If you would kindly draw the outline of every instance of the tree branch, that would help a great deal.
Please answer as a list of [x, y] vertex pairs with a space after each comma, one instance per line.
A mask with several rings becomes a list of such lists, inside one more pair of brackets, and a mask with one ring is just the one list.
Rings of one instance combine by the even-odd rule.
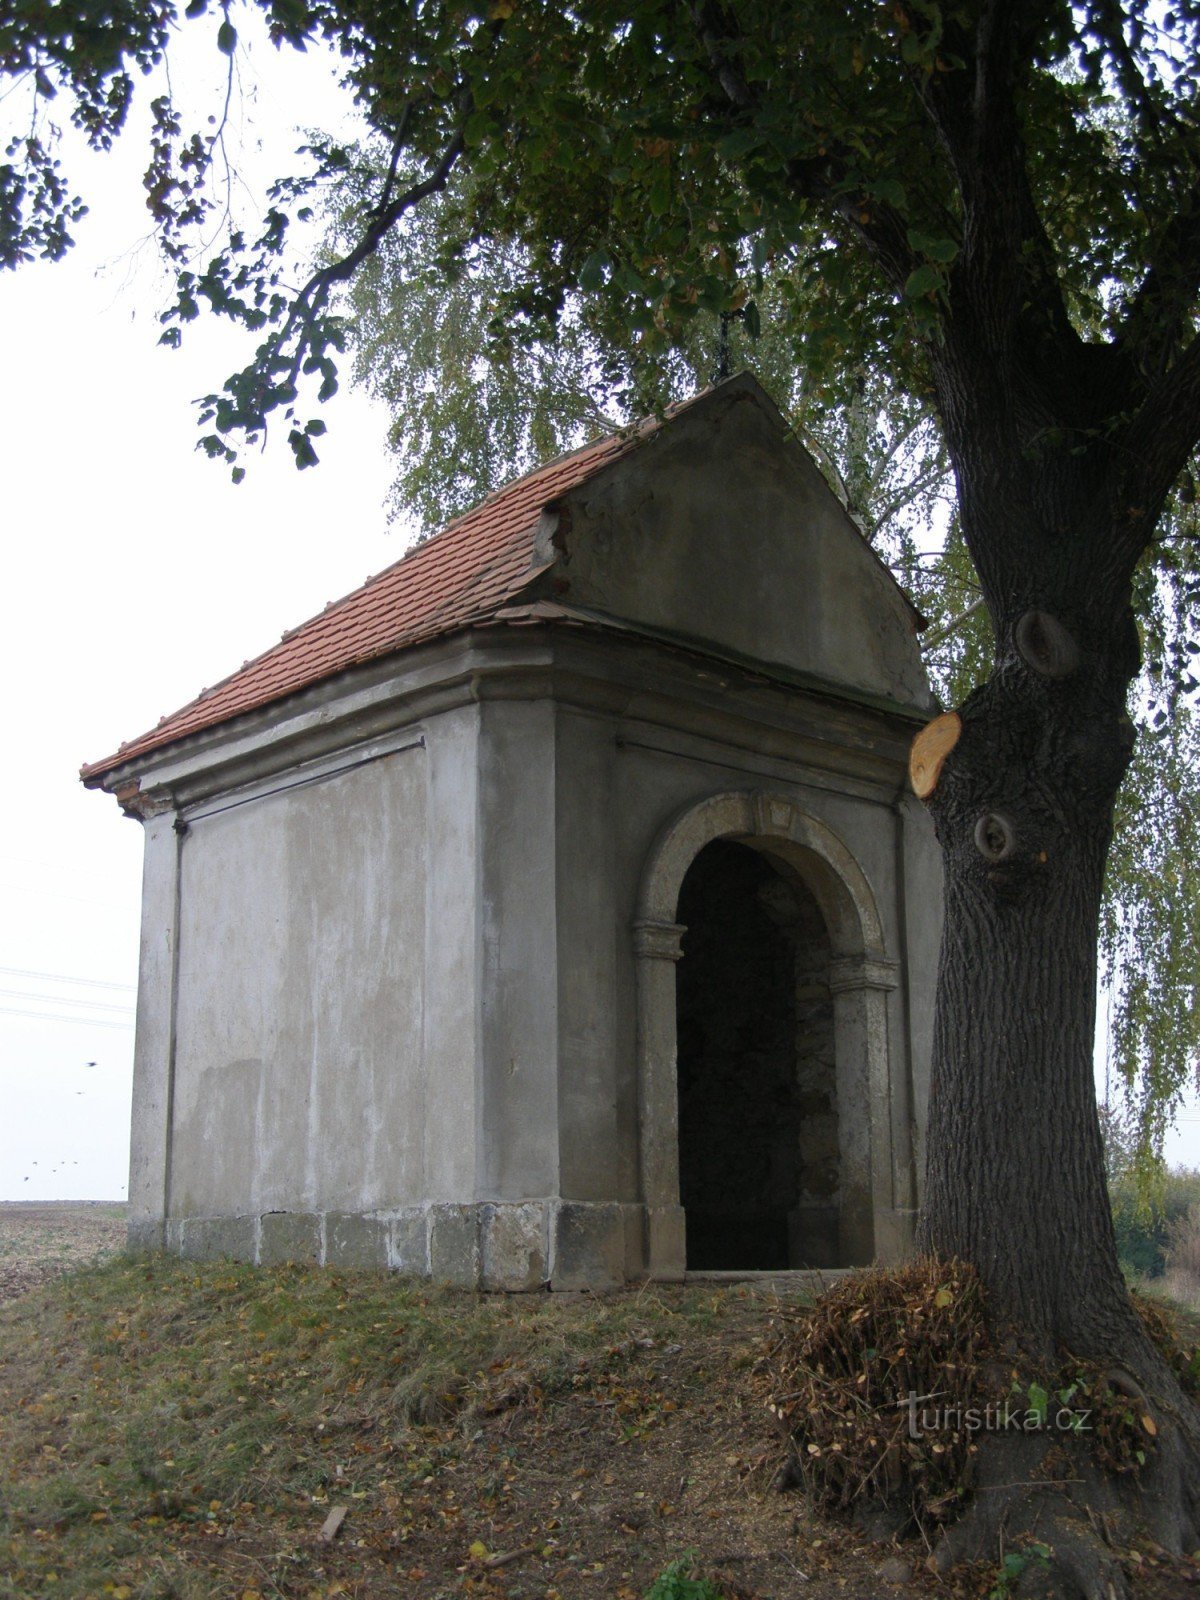
[[947, 341], [961, 348], [981, 382], [992, 376], [1011, 393], [1021, 392], [1028, 412], [1045, 416], [1046, 425], [1087, 428], [1130, 407], [1135, 397], [1136, 371], [1123, 348], [1084, 341], [1071, 318], [1058, 268], [1058, 259], [1033, 195], [1018, 109], [1020, 84], [1036, 59], [1038, 41], [1055, 12], [1050, 0], [984, 0], [973, 23], [947, 29], [946, 50], [965, 59], [967, 70], [943, 72], [912, 68], [912, 82], [954, 169], [962, 207], [962, 248], [949, 278], [950, 314], [945, 323]]
[[1161, 505], [1200, 441], [1200, 335], [1194, 335], [1181, 356], [1153, 386], [1120, 441], [1125, 468], [1121, 475], [1125, 511], [1131, 541], [1139, 537], [1138, 553], [1150, 539]]
[[731, 104], [741, 110], [752, 112], [758, 110], [758, 101], [733, 59], [731, 46], [736, 42], [731, 19], [714, 0], [703, 0], [691, 8], [693, 18], [702, 42], [705, 46], [714, 75], [722, 91]]
[[326, 307], [332, 290], [337, 284], [348, 281], [404, 214], [427, 197], [444, 189], [465, 146], [461, 123], [431, 174], [397, 195], [394, 190], [409, 114], [408, 106], [393, 142], [390, 164], [380, 199], [368, 214], [370, 220], [354, 248], [338, 260], [315, 271], [296, 296], [273, 345], [281, 352], [295, 338], [295, 346], [288, 371], [287, 383], [294, 384], [300, 372], [313, 326]]
[[[789, 162], [788, 179], [796, 195], [829, 206], [839, 214], [883, 269], [892, 287], [899, 292], [920, 260], [907, 241], [907, 226], [894, 208], [876, 197], [843, 192], [840, 180], [846, 165], [834, 152], [824, 157]], [[739, 40], [735, 19], [715, 0], [704, 0], [692, 7], [692, 16], [706, 51], [714, 77], [724, 97], [734, 109], [753, 117], [761, 107], [758, 98], [736, 63]]]

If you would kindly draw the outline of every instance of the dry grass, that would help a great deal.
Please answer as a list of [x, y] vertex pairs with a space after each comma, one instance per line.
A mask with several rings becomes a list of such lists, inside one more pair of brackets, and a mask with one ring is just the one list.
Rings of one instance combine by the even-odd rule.
[[[852, 1533], [816, 1522], [768, 1487], [780, 1452], [752, 1377], [767, 1313], [748, 1290], [662, 1289], [602, 1296], [477, 1296], [399, 1283], [378, 1275], [153, 1261], [119, 1260], [68, 1274], [0, 1308], [0, 1457], [5, 1469], [0, 1595], [195, 1600], [217, 1596], [377, 1596], [640, 1597], [667, 1563], [693, 1548], [725, 1596], [838, 1596], [898, 1593], [874, 1578], [879, 1556]], [[341, 1533], [327, 1545], [319, 1532], [332, 1506], [348, 1509]]]
[[[500, 1600], [640, 1600], [673, 1560], [725, 1600], [884, 1600], [888, 1595], [984, 1595], [995, 1573], [936, 1580], [917, 1545], [881, 1576], [882, 1551], [849, 1525], [824, 1521], [801, 1496], [776, 1494], [769, 1486], [783, 1455], [759, 1371], [774, 1326], [798, 1309], [747, 1288], [658, 1288], [605, 1296], [478, 1296], [404, 1283], [377, 1274], [117, 1258], [64, 1273], [0, 1307], [0, 1595], [7, 1600], [211, 1600], [449, 1599], [470, 1594]], [[340, 1506], [347, 1516], [331, 1542], [320, 1537], [328, 1515]]]

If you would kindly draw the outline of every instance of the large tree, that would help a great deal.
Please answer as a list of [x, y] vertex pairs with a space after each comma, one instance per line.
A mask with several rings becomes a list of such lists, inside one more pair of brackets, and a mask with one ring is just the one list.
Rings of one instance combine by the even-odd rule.
[[[302, 465], [322, 424], [297, 413], [306, 380], [328, 394], [344, 336], [335, 294], [402, 218], [468, 171], [458, 248], [489, 237], [521, 241], [527, 268], [497, 308], [497, 340], [534, 339], [557, 321], [573, 288], [622, 321], [646, 353], [667, 348], [702, 307], [759, 321], [758, 284], [766, 268], [807, 318], [811, 359], [846, 350], [927, 384], [956, 479], [959, 522], [996, 640], [990, 675], [944, 723], [922, 784], [944, 854], [946, 891], [921, 1242], [931, 1251], [971, 1262], [984, 1281], [990, 1320], [1039, 1360], [1064, 1350], [1119, 1370], [1156, 1427], [1142, 1510], [1168, 1545], [1200, 1539], [1200, 1419], [1142, 1329], [1118, 1271], [1092, 1081], [1097, 932], [1115, 800], [1135, 743], [1126, 698], [1141, 661], [1133, 581], [1200, 432], [1200, 137], [1194, 87], [1200, 7], [1091, 0], [871, 0], [581, 0], [567, 8], [528, 0], [398, 5], [366, 0], [260, 0], [281, 41], [322, 34], [343, 51], [364, 111], [390, 152], [382, 185], [364, 201], [353, 245], [292, 293], [282, 267], [290, 215], [310, 202], [312, 176], [280, 183], [264, 228], [193, 264], [180, 231], [205, 216], [203, 177], [213, 143], [185, 132], [167, 95], [156, 101], [151, 200], [180, 272], [170, 338], [207, 303], [264, 334], [254, 362], [210, 399], [208, 449], [230, 460], [279, 413]], [[76, 208], [36, 121], [40, 102], [66, 84], [85, 130], [101, 145], [122, 125], [137, 65], [159, 60], [176, 17], [168, 0], [102, 7], [9, 1], [0, 11], [0, 66], [28, 77], [35, 115], [0, 172], [4, 259], [63, 250]], [[1008, 1516], [1036, 1520], [1040, 1490], [1010, 1488], [1032, 1463], [997, 1442], [988, 1492], [959, 1528], [963, 1549]], [[1117, 1579], [1086, 1538], [1068, 1538], [1091, 1593]], [[316, 141], [316, 177], [345, 174], [352, 153]], [[237, 29], [224, 8], [217, 43], [231, 53]]]

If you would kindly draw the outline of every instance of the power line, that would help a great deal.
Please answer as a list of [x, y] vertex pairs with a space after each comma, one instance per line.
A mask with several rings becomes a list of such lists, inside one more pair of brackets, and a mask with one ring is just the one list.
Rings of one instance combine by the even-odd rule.
[[0, 987], [0, 996], [55, 1005], [66, 1004], [79, 1007], [87, 1007], [93, 1010], [130, 1016], [134, 1011], [134, 1007], [127, 1005], [110, 1005], [83, 997], [78, 998], [62, 995], [45, 995], [30, 991]]
[[102, 1019], [34, 1011], [5, 1006], [0, 1006], [0, 1013], [60, 1023], [66, 1023], [131, 1031], [134, 1026], [133, 1021], [123, 1022]]
[[136, 985], [103, 980], [98, 980], [73, 976], [0, 966], [0, 974], [11, 977], [17, 977], [131, 992], [136, 991]]

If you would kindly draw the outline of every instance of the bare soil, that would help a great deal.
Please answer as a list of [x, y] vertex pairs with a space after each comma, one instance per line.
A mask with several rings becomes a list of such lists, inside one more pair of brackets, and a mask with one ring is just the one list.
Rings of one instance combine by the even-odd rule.
[[0, 1202], [0, 1302], [22, 1293], [72, 1267], [96, 1262], [118, 1253], [125, 1245], [125, 1205], [118, 1202], [52, 1202], [46, 1203]]

